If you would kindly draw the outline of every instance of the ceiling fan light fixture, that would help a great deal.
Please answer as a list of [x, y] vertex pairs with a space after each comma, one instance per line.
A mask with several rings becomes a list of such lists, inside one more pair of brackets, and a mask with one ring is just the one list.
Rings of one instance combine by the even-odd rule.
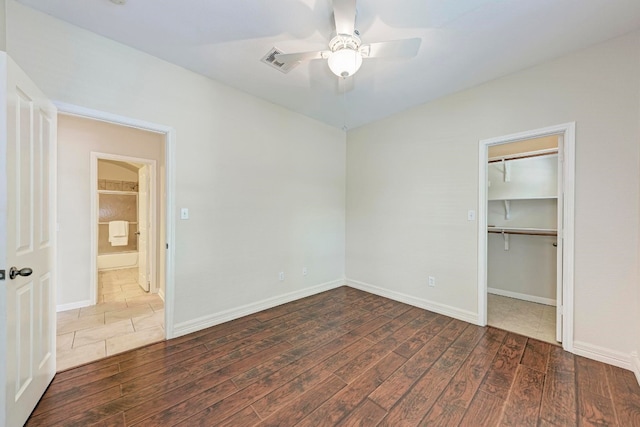
[[339, 77], [343, 77], [344, 78], [349, 77], [356, 73], [362, 64], [362, 54], [357, 50], [349, 48], [342, 48], [331, 53], [328, 59], [328, 65], [332, 72]]

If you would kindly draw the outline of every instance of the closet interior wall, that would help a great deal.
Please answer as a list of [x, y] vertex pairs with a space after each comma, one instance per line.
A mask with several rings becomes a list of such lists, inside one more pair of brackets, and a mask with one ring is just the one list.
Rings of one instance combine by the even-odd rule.
[[550, 305], [556, 305], [557, 259], [557, 221], [558, 215], [557, 194], [558, 161], [557, 138], [555, 148], [515, 153], [499, 156], [489, 151], [488, 184], [488, 250], [487, 254], [488, 292], [494, 294]]

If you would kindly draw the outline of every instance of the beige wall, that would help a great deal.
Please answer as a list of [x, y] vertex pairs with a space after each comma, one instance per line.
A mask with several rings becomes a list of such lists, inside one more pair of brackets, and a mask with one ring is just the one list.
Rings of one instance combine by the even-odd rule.
[[[312, 289], [317, 285], [344, 280], [345, 181], [345, 133], [125, 46], [37, 12], [11, 1], [8, 46], [11, 55], [45, 92], [55, 100], [172, 127], [176, 134], [175, 175], [176, 215], [181, 207], [190, 208], [190, 219], [176, 222], [175, 261], [175, 324], [180, 325], [199, 324], [229, 310]], [[83, 253], [73, 252], [65, 256], [83, 260]], [[285, 271], [286, 279], [280, 283], [278, 276], [279, 271]], [[301, 274], [304, 265], [309, 269], [307, 277]]]
[[[138, 171], [135, 167], [124, 164], [120, 162], [103, 160], [98, 160], [98, 179], [99, 179], [134, 182], [138, 182]], [[161, 142], [164, 146], [164, 141]]]
[[[91, 224], [97, 220], [91, 217], [90, 205], [91, 189], [91, 151], [154, 160], [159, 164], [164, 163], [164, 136], [159, 134], [93, 120], [66, 115], [58, 115], [58, 126], [57, 177], [58, 183], [58, 271], [66, 272], [59, 277], [57, 292], [57, 306], [63, 306], [88, 301], [91, 283], [90, 264], [90, 240]], [[158, 257], [165, 256], [160, 243], [158, 249]], [[157, 167], [157, 178], [158, 184], [162, 178]], [[160, 199], [158, 196], [158, 213], [161, 209]], [[161, 227], [157, 228], [159, 241]]]
[[[639, 141], [640, 33], [632, 34], [441, 99], [349, 132], [347, 151], [347, 277], [420, 300], [450, 308], [460, 315], [477, 314], [477, 223], [467, 221], [467, 210], [478, 207], [478, 140], [575, 121], [577, 128], [576, 146], [575, 279], [575, 345], [628, 361], [639, 329], [637, 312], [638, 258]], [[434, 289], [427, 286], [428, 275], [436, 276], [437, 285]]]

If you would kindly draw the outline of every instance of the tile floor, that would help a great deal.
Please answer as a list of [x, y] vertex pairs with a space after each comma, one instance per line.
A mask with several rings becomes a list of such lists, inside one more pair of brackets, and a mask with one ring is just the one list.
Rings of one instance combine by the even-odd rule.
[[164, 303], [158, 295], [145, 293], [137, 283], [137, 268], [99, 272], [99, 289], [97, 305], [57, 313], [57, 370], [60, 371], [108, 356], [151, 343], [163, 340], [165, 336], [164, 325]]
[[491, 326], [517, 333], [546, 342], [558, 345], [555, 339], [555, 333], [556, 307], [501, 296], [492, 294], [488, 294], [488, 318], [487, 323]]

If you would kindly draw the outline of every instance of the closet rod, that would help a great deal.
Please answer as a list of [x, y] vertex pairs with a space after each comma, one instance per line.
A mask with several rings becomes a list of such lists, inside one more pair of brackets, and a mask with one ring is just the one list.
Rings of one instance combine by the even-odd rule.
[[488, 163], [496, 163], [501, 162], [504, 160], [506, 161], [511, 160], [515, 160], [520, 159], [537, 157], [555, 154], [559, 153], [557, 147], [556, 149], [546, 150], [542, 150], [538, 152], [527, 153], [523, 154], [508, 155], [497, 157], [492, 158], [488, 160]]
[[528, 231], [520, 230], [498, 229], [489, 229], [488, 231], [489, 233], [506, 234], [532, 235], [539, 236], [557, 236], [557, 231]]
[[[101, 225], [107, 225], [110, 223], [108, 222], [103, 222], [99, 221], [98, 224]], [[139, 223], [135, 222], [131, 222], [130, 220], [129, 225], [136, 225]]]

